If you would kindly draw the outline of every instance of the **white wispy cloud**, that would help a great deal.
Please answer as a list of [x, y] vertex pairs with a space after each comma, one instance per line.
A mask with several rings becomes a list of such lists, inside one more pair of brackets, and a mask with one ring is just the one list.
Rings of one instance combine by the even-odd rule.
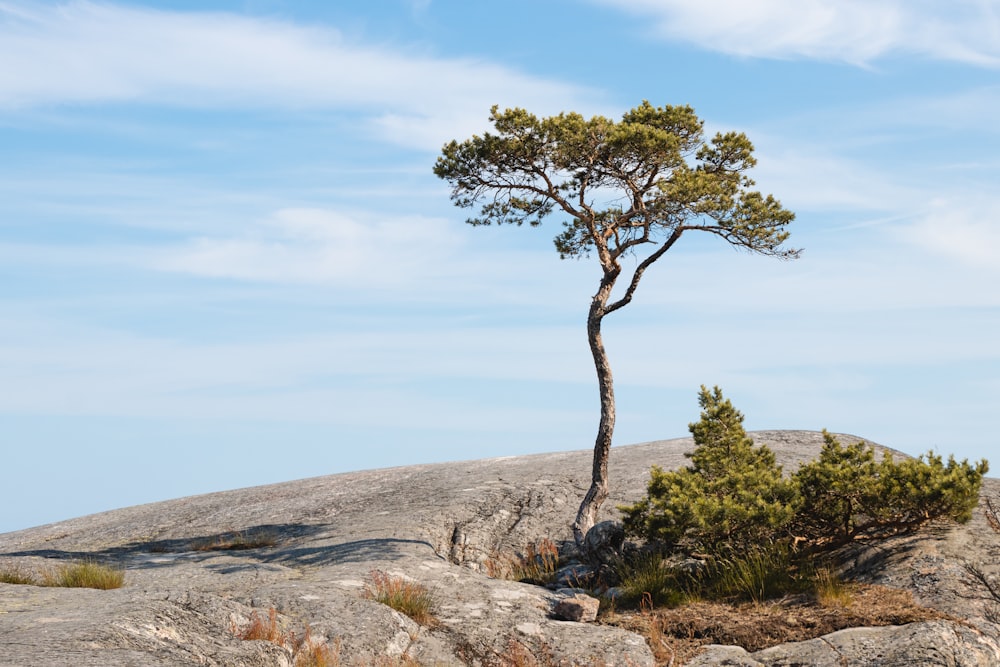
[[994, 0], [959, 0], [943, 3], [926, 0], [841, 0], [837, 2], [822, 0], [760, 0], [753, 2], [734, 0], [595, 0], [600, 3], [648, 17], [654, 22], [656, 32], [664, 38], [696, 44], [704, 49], [751, 57], [788, 58], [801, 57], [864, 64], [895, 53], [916, 54], [932, 58], [992, 67], [1000, 66], [1000, 5]]
[[937, 199], [931, 202], [914, 222], [901, 231], [900, 240], [913, 244], [929, 252], [949, 257], [962, 264], [996, 272], [1000, 264], [1000, 197], [969, 196], [956, 200]]
[[375, 129], [387, 126], [390, 136], [420, 147], [438, 148], [445, 137], [480, 129], [492, 103], [553, 111], [580, 100], [588, 93], [577, 86], [524, 74], [497, 64], [470, 58], [442, 58], [415, 50], [370, 45], [351, 39], [335, 29], [225, 13], [168, 11], [78, 0], [58, 5], [40, 6], [22, 2], [0, 2], [0, 108], [16, 109], [58, 104], [149, 103], [202, 108], [350, 109], [368, 113]]
[[168, 248], [154, 265], [158, 269], [219, 278], [231, 278], [261, 282], [354, 285], [367, 289], [402, 288], [417, 277], [426, 278], [434, 274], [436, 266], [456, 254], [455, 249], [460, 240], [445, 220], [415, 216], [385, 219], [351, 216], [325, 209], [283, 209], [251, 228], [244, 235], [196, 238], [181, 246]]

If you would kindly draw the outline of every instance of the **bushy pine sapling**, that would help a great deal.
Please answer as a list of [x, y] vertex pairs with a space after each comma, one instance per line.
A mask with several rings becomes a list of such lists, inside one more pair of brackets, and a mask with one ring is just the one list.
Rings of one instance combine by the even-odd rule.
[[855, 538], [859, 527], [857, 523], [859, 516], [872, 517], [882, 502], [878, 480], [879, 466], [875, 459], [875, 451], [861, 442], [843, 447], [835, 437], [823, 430], [824, 445], [817, 460], [805, 464], [794, 474], [801, 500], [795, 523], [795, 533], [813, 543], [833, 542], [842, 543]]
[[816, 547], [833, 546], [864, 538], [879, 538], [902, 532], [911, 532], [936, 519], [947, 519], [962, 523], [969, 521], [977, 504], [983, 476], [989, 468], [985, 459], [971, 465], [965, 460], [958, 462], [950, 456], [946, 465], [941, 456], [930, 453], [915, 459], [894, 460], [887, 452], [881, 462], [876, 462], [874, 449], [861, 442], [844, 447], [835, 437], [824, 431], [824, 445], [818, 459], [802, 466], [794, 476], [802, 501], [795, 522], [795, 531]]
[[743, 428], [743, 417], [717, 387], [710, 391], [703, 386], [698, 398], [702, 409], [700, 421], [689, 426], [696, 445], [695, 451], [688, 455], [693, 464], [677, 471], [665, 471], [657, 467], [653, 468], [646, 498], [631, 506], [623, 507], [626, 529], [649, 540], [711, 554], [738, 550], [773, 540], [794, 517], [797, 499], [796, 490], [791, 480], [782, 477], [782, 470], [769, 448], [755, 445]]

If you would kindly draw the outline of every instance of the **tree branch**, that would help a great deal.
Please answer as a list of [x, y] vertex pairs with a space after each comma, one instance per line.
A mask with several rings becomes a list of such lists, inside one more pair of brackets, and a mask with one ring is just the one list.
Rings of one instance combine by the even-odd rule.
[[605, 309], [604, 315], [609, 314], [621, 308], [630, 303], [638, 286], [644, 271], [670, 249], [679, 238], [686, 228], [682, 226], [678, 226], [674, 230], [670, 237], [655, 251], [639, 264], [634, 271], [629, 285], [624, 295], [618, 300], [608, 305]]

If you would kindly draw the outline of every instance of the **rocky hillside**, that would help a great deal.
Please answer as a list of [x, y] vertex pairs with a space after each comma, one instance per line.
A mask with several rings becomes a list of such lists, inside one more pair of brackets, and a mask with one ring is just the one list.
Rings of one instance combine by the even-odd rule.
[[[548, 589], [487, 577], [484, 566], [491, 558], [543, 539], [570, 540], [569, 523], [589, 482], [590, 452], [583, 451], [356, 472], [194, 497], [118, 510], [0, 536], [0, 570], [41, 571], [55, 563], [91, 559], [125, 566], [125, 587], [111, 590], [0, 584], [0, 666], [292, 665], [292, 651], [269, 641], [245, 641], [237, 636], [256, 614], [259, 619], [276, 609], [280, 628], [335, 647], [343, 664], [420, 665], [504, 664], [501, 657], [521, 650], [525, 657], [545, 655], [554, 664], [652, 665], [655, 661], [643, 638], [615, 627], [553, 619], [552, 612], [561, 595]], [[967, 526], [943, 528], [859, 550], [852, 557], [856, 576], [912, 591], [918, 601], [955, 617], [896, 627], [848, 629], [811, 641], [783, 645], [750, 654], [737, 647], [709, 647], [693, 665], [1000, 665], [1000, 631], [995, 604], [984, 591], [969, 584], [963, 562], [974, 562], [987, 576], [1000, 576], [1000, 537], [979, 513]], [[611, 459], [612, 498], [606, 505], [606, 516], [613, 519], [615, 505], [641, 497], [651, 465], [682, 466], [693, 442], [686, 438], [613, 449]], [[365, 595], [373, 570], [420, 583], [430, 591], [435, 622], [423, 626]], [[801, 431], [752, 432], [753, 439], [770, 445], [787, 471], [820, 452], [821, 434]], [[1000, 482], [989, 479], [983, 496], [1000, 499]]]

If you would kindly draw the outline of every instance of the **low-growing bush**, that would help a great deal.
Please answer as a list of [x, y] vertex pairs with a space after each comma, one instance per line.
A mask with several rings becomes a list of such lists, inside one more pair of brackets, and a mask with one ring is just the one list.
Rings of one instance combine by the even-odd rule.
[[876, 538], [915, 530], [937, 518], [967, 523], [976, 507], [983, 476], [989, 468], [985, 459], [973, 465], [950, 457], [947, 462], [931, 453], [916, 459], [893, 460], [888, 454], [878, 463], [873, 449], [862, 442], [845, 447], [824, 430], [825, 444], [818, 458], [785, 477], [768, 447], [754, 444], [742, 427], [743, 417], [717, 387], [710, 391], [702, 386], [699, 399], [702, 408], [701, 421], [690, 425], [696, 447], [688, 456], [693, 465], [672, 472], [653, 467], [646, 497], [632, 505], [620, 507], [627, 532], [674, 551], [697, 552], [723, 559], [769, 543], [796, 542], [800, 550], [823, 551], [860, 538]]
[[881, 462], [876, 462], [874, 449], [861, 442], [846, 447], [824, 430], [824, 445], [818, 459], [802, 466], [793, 477], [798, 487], [800, 500], [799, 508], [791, 527], [794, 532], [817, 545], [839, 545], [861, 538], [872, 539], [915, 530], [935, 519], [946, 519], [962, 523], [969, 521], [977, 504], [983, 476], [989, 468], [985, 459], [974, 465], [964, 460], [960, 463], [950, 456], [946, 465], [941, 456], [930, 453], [915, 459], [896, 461], [887, 453]]

